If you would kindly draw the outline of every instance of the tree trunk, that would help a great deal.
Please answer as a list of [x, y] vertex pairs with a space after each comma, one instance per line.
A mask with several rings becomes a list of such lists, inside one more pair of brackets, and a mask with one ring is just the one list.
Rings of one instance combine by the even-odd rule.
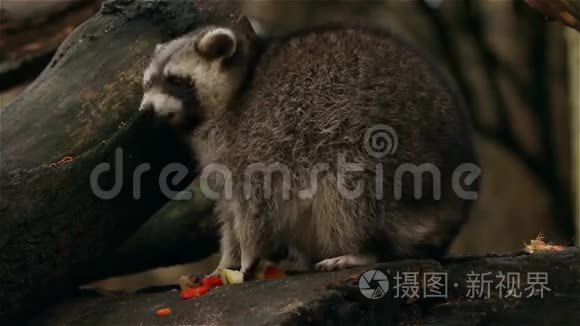
[[[175, 136], [169, 129], [153, 127], [152, 123], [138, 114], [141, 91], [141, 75], [156, 43], [190, 30], [213, 14], [226, 12], [226, 2], [205, 1], [177, 2], [125, 0], [106, 3], [101, 12], [80, 27], [64, 42], [47, 68], [12, 104], [2, 110], [0, 122], [1, 155], [0, 184], [0, 318], [23, 311], [90, 278], [92, 262], [97, 261], [117, 247], [168, 200], [161, 190], [161, 182], [171, 185], [171, 177], [160, 178], [161, 171], [168, 163], [177, 162], [192, 170], [191, 160]], [[105, 191], [121, 184], [118, 194], [109, 200], [99, 198], [91, 186], [91, 173], [102, 162], [110, 163], [111, 170], [99, 176], [98, 183]], [[140, 184], [134, 181], [133, 174], [142, 163], [150, 163], [150, 170], [141, 174]], [[194, 173], [189, 173], [174, 189], [182, 189], [191, 182]], [[140, 188], [140, 199], [135, 199], [133, 186]]]

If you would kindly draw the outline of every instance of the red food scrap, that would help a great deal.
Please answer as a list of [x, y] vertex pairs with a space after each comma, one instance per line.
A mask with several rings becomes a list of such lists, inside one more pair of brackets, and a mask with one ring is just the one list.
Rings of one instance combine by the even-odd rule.
[[156, 311], [156, 315], [159, 317], [164, 317], [169, 315], [172, 314], [172, 310], [170, 308], [166, 307], [165, 308], [161, 308]]
[[267, 266], [264, 271], [263, 274], [264, 279], [276, 279], [283, 278], [284, 276], [284, 272], [280, 269], [274, 266]]
[[185, 300], [201, 296], [209, 292], [210, 288], [210, 287], [206, 285], [201, 285], [203, 286], [192, 287], [194, 288], [183, 290], [181, 293], [181, 298]]
[[203, 278], [202, 283], [202, 285], [206, 286], [210, 288], [218, 286], [222, 286], [223, 284], [221, 277], [215, 276], [209, 276], [211, 277], [207, 277]]

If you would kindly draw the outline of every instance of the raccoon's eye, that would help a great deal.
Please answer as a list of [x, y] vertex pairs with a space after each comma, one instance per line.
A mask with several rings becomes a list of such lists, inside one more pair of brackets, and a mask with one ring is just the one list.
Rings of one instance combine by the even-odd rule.
[[189, 87], [190, 83], [188, 79], [183, 77], [170, 75], [168, 76], [167, 76], [166, 80], [168, 84], [175, 87], [179, 87], [184, 88]]
[[144, 89], [150, 89], [152, 86], [152, 82], [153, 81], [149, 80], [145, 82], [144, 83], [143, 85]]

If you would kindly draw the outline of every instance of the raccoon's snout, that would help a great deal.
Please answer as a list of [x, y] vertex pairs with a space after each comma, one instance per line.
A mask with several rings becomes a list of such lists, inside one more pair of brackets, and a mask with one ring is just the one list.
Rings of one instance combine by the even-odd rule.
[[149, 117], [153, 117], [155, 114], [155, 109], [152, 103], [145, 103], [140, 106], [139, 111], [141, 111], [143, 115]]
[[146, 104], [141, 105], [140, 110], [142, 114], [146, 119], [153, 120], [155, 125], [161, 124], [162, 122], [165, 123], [172, 122], [174, 117], [175, 117], [175, 112], [170, 112], [163, 114], [165, 115], [159, 115], [157, 111], [156, 113], [155, 106], [155, 105], [151, 103], [146, 103]]
[[183, 110], [183, 102], [179, 99], [175, 97], [165, 94], [157, 92], [149, 92], [144, 95], [140, 108], [140, 111], [143, 111], [144, 114], [151, 115], [160, 118], [170, 118]]

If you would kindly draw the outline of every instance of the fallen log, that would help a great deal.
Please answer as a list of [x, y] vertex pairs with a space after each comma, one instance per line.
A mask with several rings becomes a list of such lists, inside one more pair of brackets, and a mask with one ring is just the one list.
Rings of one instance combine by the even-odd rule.
[[[568, 248], [560, 253], [512, 254], [497, 256], [452, 258], [439, 262], [432, 260], [405, 260], [345, 270], [337, 272], [304, 274], [271, 281], [257, 281], [215, 288], [204, 296], [187, 301], [181, 300], [176, 290], [156, 292], [147, 291], [115, 296], [91, 295], [74, 298], [58, 304], [29, 321], [29, 325], [108, 325], [112, 324], [143, 325], [301, 325], [305, 324], [330, 325], [391, 325], [408, 324], [481, 325], [485, 324], [534, 325], [579, 325], [580, 315], [576, 313], [580, 307], [580, 248]], [[360, 282], [361, 276], [370, 270], [381, 271], [387, 278], [388, 282], [379, 283], [377, 277], [368, 283]], [[359, 290], [366, 285], [373, 291], [382, 285], [386, 295], [375, 299], [368, 298]], [[173, 313], [165, 317], [156, 317], [155, 310], [168, 306]], [[437, 284], [435, 276], [442, 277]]]
[[111, 253], [98, 260], [93, 262], [84, 281], [95, 281], [111, 277], [137, 273], [160, 267], [165, 267], [198, 261], [207, 257], [219, 250], [218, 239], [217, 221], [213, 217], [213, 204], [206, 199], [195, 195], [192, 201], [174, 201], [167, 204], [146, 222], [130, 237]]
[[[165, 182], [175, 190], [183, 189], [192, 181], [192, 172], [175, 184], [170, 180], [174, 174], [163, 177], [162, 173], [167, 164], [177, 162], [192, 171], [193, 164], [175, 136], [170, 129], [154, 128], [152, 123], [139, 115], [137, 109], [141, 95], [141, 75], [155, 44], [190, 30], [208, 18], [225, 12], [225, 2], [205, 1], [180, 2], [124, 0], [106, 2], [100, 13], [74, 31], [60, 47], [48, 67], [15, 101], [1, 111], [0, 126], [0, 264], [0, 319], [36, 307], [56, 295], [69, 290], [91, 278], [93, 262], [98, 261], [117, 247], [170, 199], [160, 185]], [[144, 163], [150, 164], [137, 179], [134, 174]], [[97, 166], [103, 173], [94, 173]]]

